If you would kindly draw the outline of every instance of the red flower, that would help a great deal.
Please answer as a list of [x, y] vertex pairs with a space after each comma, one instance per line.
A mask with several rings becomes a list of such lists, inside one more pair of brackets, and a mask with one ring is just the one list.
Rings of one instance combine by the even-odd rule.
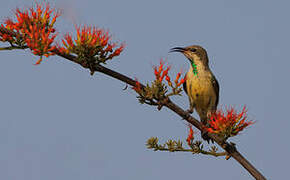
[[191, 125], [188, 125], [189, 129], [189, 131], [188, 136], [186, 140], [189, 146], [191, 146], [192, 142], [194, 138], [194, 133]]
[[237, 111], [232, 107], [226, 110], [228, 111], [225, 114], [222, 110], [218, 110], [209, 117], [209, 126], [205, 128], [208, 132], [217, 134], [226, 138], [231, 136], [235, 136], [245, 128], [254, 123], [253, 121], [246, 121], [247, 116], [246, 115], [246, 107], [244, 107], [240, 113], [235, 112]]
[[178, 81], [180, 77], [181, 72], [180, 71], [177, 75], [177, 76], [175, 80], [176, 86], [178, 87], [184, 83], [185, 83], [186, 79], [186, 75], [183, 79], [182, 77], [178, 83]]
[[[22, 10], [17, 8], [15, 13], [17, 20], [16, 22], [9, 18], [4, 22], [6, 28], [17, 33], [22, 36], [13, 37], [10, 33], [0, 33], [1, 41], [8, 41], [13, 44], [16, 44], [20, 46], [26, 45], [19, 42], [25, 42], [28, 47], [32, 50], [33, 54], [37, 55], [41, 57], [36, 64], [40, 63], [42, 59], [42, 56], [47, 56], [54, 55], [53, 51], [57, 48], [53, 45], [52, 45], [54, 40], [56, 36], [53, 26], [56, 20], [60, 16], [60, 12], [56, 12], [50, 8], [49, 4], [45, 4], [44, 8], [41, 4], [36, 4], [36, 8], [32, 7], [28, 9]], [[52, 13], [53, 13], [53, 17], [51, 18]], [[1, 26], [4, 27], [3, 23]]]
[[169, 76], [167, 75], [166, 74], [166, 78], [165, 78], [169, 86], [172, 86], [171, 80]]
[[169, 71], [171, 67], [170, 66], [165, 69], [167, 70], [164, 70], [161, 76], [160, 78], [159, 76], [159, 81], [162, 82], [165, 76], [168, 76], [168, 71]]
[[131, 88], [134, 89], [137, 93], [141, 92], [141, 85], [139, 81], [135, 78], [136, 84], [134, 87]]
[[123, 50], [125, 46], [125, 44], [121, 44], [121, 46], [114, 51], [111, 58], [113, 58], [115, 56], [119, 56], [120, 54]]
[[108, 32], [107, 32], [102, 29], [96, 28], [98, 27], [83, 26], [82, 28], [78, 27], [76, 27], [76, 32], [77, 36], [74, 40], [70, 34], [66, 34], [63, 39], [62, 42], [64, 46], [65, 47], [58, 47], [57, 49], [62, 53], [73, 53], [79, 56], [84, 57], [95, 57], [102, 62], [111, 59], [116, 56], [120, 55], [120, 54], [123, 50], [125, 46], [126, 45], [122, 44], [117, 48], [114, 51], [114, 48], [118, 45], [115, 43], [108, 43], [111, 39], [111, 37]]
[[[180, 79], [181, 75], [182, 73], [182, 71], [181, 71], [179, 72], [178, 72], [174, 81], [176, 86], [177, 87], [178, 87], [184, 83], [186, 79], [185, 77], [183, 78], [182, 78]], [[179, 82], [179, 78], [180, 80]]]
[[178, 84], [178, 81], [181, 75], [181, 72], [179, 72], [176, 76], [176, 78], [174, 82], [176, 83], [174, 84]]
[[163, 82], [161, 81], [165, 78], [164, 77], [168, 75], [168, 71], [170, 70], [170, 67], [167, 67], [165, 71], [163, 68], [164, 66], [164, 62], [161, 58], [160, 63], [160, 65], [158, 67], [156, 66], [153, 67], [155, 76], [157, 81]]
[[105, 51], [110, 52], [112, 52], [114, 47], [116, 46], [115, 42], [114, 44], [108, 44], [107, 49], [106, 47]]
[[154, 75], [155, 73], [156, 80], [162, 81], [160, 77], [161, 77], [161, 74], [163, 71], [164, 62], [161, 58], [159, 67], [155, 66], [153, 66], [154, 70]]
[[[171, 66], [169, 66], [165, 68], [165, 64], [162, 58], [160, 61], [160, 65], [158, 66], [153, 66], [154, 71], [154, 75], [155, 75], [157, 81], [162, 82], [165, 76], [165, 80], [167, 81], [168, 85], [172, 87], [172, 84], [171, 79], [168, 74], [168, 73], [171, 68]], [[175, 88], [179, 87], [179, 86], [185, 82], [185, 78], [179, 79], [181, 78], [180, 77], [182, 73], [183, 72], [179, 72], [176, 77], [174, 83], [175, 81]], [[180, 79], [180, 81], [178, 80]]]

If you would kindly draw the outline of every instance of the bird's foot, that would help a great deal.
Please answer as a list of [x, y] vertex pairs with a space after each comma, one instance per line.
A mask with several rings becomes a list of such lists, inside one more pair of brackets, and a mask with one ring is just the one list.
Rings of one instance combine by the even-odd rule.
[[194, 113], [193, 112], [193, 109], [188, 109], [186, 112], [190, 114]]
[[201, 134], [202, 139], [208, 142], [208, 145], [210, 142], [214, 143], [213, 139], [209, 137], [208, 132], [204, 131], [202, 131]]

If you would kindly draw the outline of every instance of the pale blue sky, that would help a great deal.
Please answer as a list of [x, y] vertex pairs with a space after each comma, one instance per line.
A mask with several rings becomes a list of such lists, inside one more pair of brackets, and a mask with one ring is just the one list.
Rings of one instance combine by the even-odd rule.
[[[185, 139], [187, 134], [186, 124], [175, 114], [164, 108], [160, 113], [153, 107], [139, 104], [132, 90], [123, 91], [125, 84], [99, 73], [91, 77], [88, 71], [77, 65], [57, 57], [46, 58], [39, 67], [32, 64], [38, 59], [27, 51], [0, 51], [0, 74], [1, 89], [0, 98], [0, 180], [89, 180], [102, 179], [107, 180], [130, 179], [216, 179], [233, 180], [251, 179], [250, 175], [233, 159], [227, 161], [223, 159], [185, 153], [154, 152], [145, 148], [146, 138], [157, 136], [164, 142], [167, 138]], [[240, 107], [247, 104], [250, 119], [255, 120], [256, 124], [234, 139], [240, 152], [269, 179], [287, 179], [289, 170], [289, 132], [290, 123], [288, 115], [289, 109], [289, 44], [290, 40], [289, 9], [290, 5], [289, 1], [248, 0], [240, 1], [221, 0], [161, 1], [148, 0], [144, 1], [117, 0], [95, 1], [91, 0], [57, 1], [50, 0], [52, 6], [64, 9], [64, 15], [57, 23], [61, 35], [67, 31], [72, 31], [73, 23], [95, 25], [110, 30], [114, 39], [124, 41], [127, 45], [122, 55], [108, 63], [108, 67], [144, 82], [153, 80], [152, 65], [157, 64], [160, 58], [167, 58], [174, 71], [187, 70], [189, 64], [181, 54], [168, 54], [169, 49], [176, 46], [201, 45], [207, 49], [210, 60], [210, 65], [220, 84], [220, 105], [233, 105]], [[2, 20], [13, 15], [14, 7], [29, 7], [33, 1], [1, 0], [0, 15]], [[181, 107], [188, 108], [187, 96], [173, 98]]]

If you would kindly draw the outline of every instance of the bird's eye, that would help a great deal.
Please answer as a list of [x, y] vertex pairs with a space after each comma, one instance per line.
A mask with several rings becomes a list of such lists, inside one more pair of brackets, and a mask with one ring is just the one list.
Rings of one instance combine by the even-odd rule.
[[198, 50], [194, 48], [192, 48], [191, 50], [190, 48], [191, 52], [196, 52]]

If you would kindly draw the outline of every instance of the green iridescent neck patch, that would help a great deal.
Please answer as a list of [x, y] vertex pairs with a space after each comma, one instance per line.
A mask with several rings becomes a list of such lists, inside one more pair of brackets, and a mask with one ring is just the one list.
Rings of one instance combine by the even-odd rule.
[[198, 74], [197, 68], [197, 65], [195, 64], [193, 60], [192, 59], [191, 64], [193, 68], [193, 72], [195, 76], [196, 75]]

